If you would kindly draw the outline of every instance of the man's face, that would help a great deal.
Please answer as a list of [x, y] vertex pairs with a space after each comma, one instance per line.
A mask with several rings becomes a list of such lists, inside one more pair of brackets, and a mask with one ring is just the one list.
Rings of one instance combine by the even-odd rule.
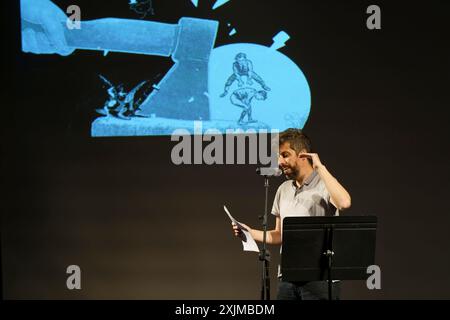
[[298, 156], [294, 150], [290, 148], [290, 143], [286, 142], [279, 146], [279, 155], [278, 162], [279, 166], [282, 170], [284, 175], [289, 179], [295, 179], [299, 172], [299, 168], [297, 160], [298, 160]]

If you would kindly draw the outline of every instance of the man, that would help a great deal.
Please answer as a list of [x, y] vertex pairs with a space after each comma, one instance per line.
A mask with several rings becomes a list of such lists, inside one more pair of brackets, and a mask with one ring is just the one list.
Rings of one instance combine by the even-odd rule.
[[[276, 224], [274, 229], [267, 232], [267, 244], [282, 244], [282, 220], [288, 216], [323, 216], [338, 215], [339, 211], [345, 210], [351, 206], [351, 197], [345, 189], [331, 174], [321, 162], [318, 154], [312, 152], [311, 143], [308, 137], [299, 129], [288, 129], [279, 135], [279, 165], [285, 175], [289, 180], [281, 184], [277, 191], [273, 204], [272, 213], [276, 218]], [[327, 281], [300, 282], [290, 282], [284, 281], [279, 271], [279, 280], [277, 299], [292, 300], [327, 299]], [[253, 229], [242, 223], [256, 241], [263, 242], [263, 231]], [[340, 282], [333, 282], [334, 299], [339, 298]], [[233, 223], [234, 234], [240, 238], [242, 231]]]
[[[242, 88], [234, 91], [230, 98], [231, 103], [234, 105], [244, 109], [241, 114], [237, 124], [242, 125], [246, 123], [253, 123], [257, 121], [252, 118], [252, 106], [251, 104], [253, 99], [260, 100], [267, 100], [267, 92], [263, 90], [259, 91], [252, 88]], [[246, 115], [249, 121], [243, 122]]]

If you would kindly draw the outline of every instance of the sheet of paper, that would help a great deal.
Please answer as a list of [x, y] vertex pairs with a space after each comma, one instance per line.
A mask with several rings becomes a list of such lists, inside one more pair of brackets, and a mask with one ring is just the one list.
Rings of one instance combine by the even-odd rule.
[[243, 237], [242, 242], [244, 251], [251, 251], [260, 252], [260, 251], [255, 241], [248, 230], [240, 223], [235, 219], [232, 216], [225, 205], [224, 204], [224, 209], [227, 214], [232, 222], [236, 224], [238, 227], [243, 233]]

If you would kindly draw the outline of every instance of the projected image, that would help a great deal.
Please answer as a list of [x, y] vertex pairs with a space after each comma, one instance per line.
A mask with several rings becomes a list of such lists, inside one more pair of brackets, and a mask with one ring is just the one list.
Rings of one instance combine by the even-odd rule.
[[253, 71], [253, 65], [251, 61], [247, 59], [246, 53], [240, 53], [236, 56], [235, 61], [233, 64], [233, 73], [226, 82], [224, 92], [221, 96], [222, 97], [226, 96], [231, 85], [237, 80], [240, 88], [244, 85], [245, 77], [247, 81], [247, 85], [252, 85], [254, 80], [261, 85], [264, 90], [270, 91], [270, 87], [266, 86], [264, 80]]
[[209, 94], [211, 105], [211, 120], [218, 128], [225, 129], [229, 127], [264, 129], [276, 129], [283, 130], [295, 123], [297, 128], [303, 128], [307, 120], [310, 110], [311, 97], [308, 83], [303, 73], [297, 65], [289, 58], [275, 49], [251, 43], [238, 43], [215, 48], [212, 52], [210, 62]]
[[100, 79], [103, 81], [107, 88], [108, 99], [107, 100], [102, 108], [95, 110], [100, 114], [104, 116], [115, 116], [121, 119], [130, 120], [135, 114], [139, 106], [139, 102], [135, 101], [136, 92], [142, 88], [146, 82], [145, 80], [139, 84], [129, 92], [125, 92], [123, 84], [120, 84], [116, 86], [103, 76], [99, 75]]
[[[309, 115], [311, 98], [308, 83], [300, 68], [289, 58], [277, 50], [290, 38], [285, 32], [280, 32], [274, 39], [274, 44], [270, 47], [249, 43], [237, 43], [216, 47], [216, 40], [220, 21], [187, 17], [183, 17], [175, 25], [159, 21], [150, 21], [143, 19], [154, 14], [151, 1], [129, 1], [130, 9], [143, 15], [137, 20], [111, 17], [87, 21], [79, 21], [79, 28], [69, 28], [66, 14], [50, 0], [21, 0], [22, 30], [22, 50], [27, 53], [46, 54], [75, 55], [77, 50], [91, 50], [102, 51], [106, 56], [112, 52], [166, 57], [175, 62], [159, 83], [152, 83], [147, 79], [142, 79], [136, 83], [112, 83], [106, 74], [97, 73], [99, 83], [103, 84], [103, 92], [99, 91], [99, 96], [106, 94], [107, 98], [104, 104], [94, 107], [97, 115], [91, 126], [91, 135], [95, 137], [106, 136], [128, 136], [171, 135], [176, 129], [185, 129], [194, 134], [194, 121], [202, 121], [202, 130], [216, 129], [224, 133], [228, 130], [245, 129], [272, 129], [283, 130], [295, 124], [299, 128], [303, 127]], [[214, 5], [215, 9], [229, 1]]]
[[135, 13], [139, 14], [141, 19], [145, 18], [149, 15], [153, 15], [154, 11], [153, 7], [152, 0], [130, 0], [129, 5], [130, 5], [130, 9], [134, 11]]

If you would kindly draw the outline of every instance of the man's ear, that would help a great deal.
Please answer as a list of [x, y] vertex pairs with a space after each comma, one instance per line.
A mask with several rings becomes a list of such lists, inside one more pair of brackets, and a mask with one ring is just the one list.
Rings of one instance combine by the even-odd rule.
[[[298, 152], [297, 156], [299, 159], [300, 157], [300, 154], [305, 153], [307, 153], [307, 150], [305, 149], [301, 149], [299, 153]], [[302, 158], [301, 159], [304, 160], [308, 158], [304, 157]]]

